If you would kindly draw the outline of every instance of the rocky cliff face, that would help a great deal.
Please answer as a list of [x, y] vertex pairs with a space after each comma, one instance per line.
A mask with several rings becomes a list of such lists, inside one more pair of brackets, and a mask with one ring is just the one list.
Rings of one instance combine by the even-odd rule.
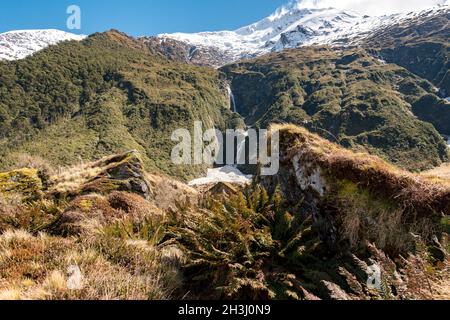
[[[421, 178], [392, 166], [376, 157], [372, 157], [362, 153], [358, 154], [341, 148], [301, 128], [290, 125], [275, 125], [270, 129], [280, 131], [281, 140], [280, 144], [282, 169], [278, 175], [263, 178], [262, 183], [270, 190], [274, 191], [277, 186], [281, 187], [284, 194], [290, 201], [295, 202], [304, 195], [308, 200], [306, 204], [310, 209], [311, 214], [318, 219], [320, 215], [333, 216], [333, 213], [328, 214], [327, 210], [335, 206], [334, 201], [345, 201], [345, 196], [352, 196], [356, 200], [360, 196], [376, 204], [378, 200], [393, 210], [397, 208], [414, 219], [440, 219], [441, 215], [450, 215], [450, 188], [444, 184], [434, 183], [426, 178]], [[366, 214], [371, 215], [368, 207]], [[337, 239], [335, 235], [331, 238]]]
[[143, 42], [149, 49], [153, 53], [159, 54], [174, 61], [179, 61], [195, 65], [202, 66], [219, 67], [227, 63], [231, 62], [230, 57], [224, 52], [219, 49], [213, 48], [207, 48], [170, 38], [148, 37], [143, 37], [138, 40]]

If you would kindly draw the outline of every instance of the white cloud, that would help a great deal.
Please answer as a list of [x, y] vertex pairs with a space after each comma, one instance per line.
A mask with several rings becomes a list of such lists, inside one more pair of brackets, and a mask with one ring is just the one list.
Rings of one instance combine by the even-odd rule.
[[325, 8], [332, 7], [342, 9], [351, 10], [369, 15], [379, 15], [413, 11], [425, 9], [441, 4], [450, 5], [450, 0], [296, 0], [290, 5], [295, 5], [296, 1], [299, 8]]

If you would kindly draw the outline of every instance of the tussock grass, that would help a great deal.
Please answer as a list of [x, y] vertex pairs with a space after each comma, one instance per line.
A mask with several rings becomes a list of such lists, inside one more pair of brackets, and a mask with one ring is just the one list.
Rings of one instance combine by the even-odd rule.
[[[0, 284], [0, 296], [6, 299], [93, 299], [97, 300], [136, 299], [169, 299], [172, 290], [166, 285], [171, 281], [166, 281], [169, 276], [172, 282], [176, 281], [176, 272], [171, 270], [167, 258], [163, 260], [156, 248], [156, 244], [145, 240], [130, 240], [120, 236], [121, 232], [115, 234], [110, 232], [110, 228], [90, 220], [79, 237], [65, 238], [46, 235], [42, 233], [35, 236], [25, 231], [19, 230], [4, 232], [0, 237], [0, 275], [3, 280]], [[67, 285], [71, 277], [70, 270], [71, 266], [77, 266], [82, 272], [82, 289], [74, 290]], [[125, 226], [127, 222], [121, 222], [117, 219], [116, 226]]]
[[[321, 167], [329, 178], [335, 174], [333, 166], [347, 170], [344, 178], [335, 179], [329, 201], [335, 205], [339, 231], [350, 246], [345, 245], [339, 254], [333, 254], [321, 237], [322, 225], [304, 210], [305, 199], [298, 197], [294, 206], [285, 199], [280, 187], [270, 194], [257, 182], [228, 196], [201, 195], [190, 187], [157, 174], [145, 174], [152, 189], [149, 199], [132, 193], [121, 192], [74, 194], [69, 198], [54, 197], [50, 187], [46, 196], [36, 200], [26, 200], [20, 196], [0, 197], [0, 297], [6, 299], [164, 299], [177, 298], [220, 299], [329, 299], [333, 294], [323, 289], [323, 282], [340, 289], [350, 298], [392, 298], [390, 291], [374, 294], [364, 288], [366, 279], [359, 276], [360, 268], [374, 259], [382, 263], [387, 288], [397, 285], [395, 281], [397, 266], [390, 258], [392, 252], [413, 252], [415, 242], [410, 232], [436, 233], [423, 211], [416, 217], [407, 205], [395, 201], [401, 197], [389, 197], [382, 191], [376, 192], [379, 181], [370, 177], [390, 177], [391, 188], [409, 188], [418, 193], [425, 184], [430, 188], [438, 185], [418, 176], [395, 168], [379, 159], [362, 154], [354, 155], [355, 163], [350, 162], [352, 153], [318, 138], [299, 128], [287, 126], [281, 130], [290, 130], [288, 135], [282, 135], [282, 145], [287, 146], [282, 163], [302, 150], [304, 158]], [[110, 157], [53, 174], [64, 178], [81, 176], [80, 182], [88, 177], [91, 169], [104, 171], [123, 159], [123, 155]], [[438, 267], [432, 259], [424, 264], [433, 276]], [[74, 266], [81, 270], [81, 278], [74, 278]], [[412, 264], [409, 273], [424, 273]], [[77, 279], [81, 289], [73, 289], [72, 285]], [[419, 296], [411, 291], [411, 298]]]
[[[128, 161], [123, 155], [110, 157], [95, 162], [85, 163], [58, 171], [54, 171], [45, 197], [32, 201], [24, 199], [21, 195], [4, 197], [0, 197], [0, 276], [0, 296], [7, 299], [168, 299], [176, 288], [181, 287], [181, 279], [176, 268], [179, 251], [169, 246], [158, 248], [166, 230], [166, 213], [152, 202], [138, 195], [124, 192], [111, 192], [105, 195], [97, 194], [76, 195], [82, 185], [100, 173], [115, 167], [118, 161]], [[77, 266], [82, 272], [83, 289], [77, 290], [70, 288], [72, 266]], [[159, 177], [158, 186], [164, 183], [168, 186], [160, 192], [181, 191], [181, 183], [170, 182]], [[62, 192], [72, 192], [72, 197], [68, 198], [53, 197], [56, 189]], [[74, 181], [74, 186], [70, 191], [67, 187], [67, 181]]]
[[64, 167], [59, 168], [57, 173], [50, 178], [52, 186], [52, 191], [59, 193], [75, 193], [79, 190], [81, 186], [97, 175], [101, 172], [102, 168], [94, 165], [94, 163], [81, 163], [80, 165], [63, 168]]
[[422, 176], [433, 182], [440, 183], [438, 184], [450, 185], [450, 164], [446, 163], [439, 167], [422, 173]]

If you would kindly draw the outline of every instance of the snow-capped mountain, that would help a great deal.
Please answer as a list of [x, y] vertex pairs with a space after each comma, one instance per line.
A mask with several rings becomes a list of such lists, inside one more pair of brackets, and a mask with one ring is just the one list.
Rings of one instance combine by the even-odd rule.
[[[308, 7], [305, 3], [315, 3], [315, 1], [300, 1], [296, 0], [278, 9], [268, 17], [248, 26], [232, 31], [204, 32], [192, 34], [185, 33], [163, 34], [153, 37], [143, 37], [139, 39], [146, 44], [152, 52], [159, 53], [176, 60], [186, 61], [194, 64], [214, 66], [218, 67], [243, 58], [249, 58], [272, 52], [277, 52], [285, 49], [311, 45], [355, 45], [379, 31], [393, 25], [431, 16], [450, 10], [449, 1], [442, 5], [427, 10], [408, 13], [379, 16], [368, 16], [357, 12], [341, 9], [322, 7]], [[15, 60], [24, 58], [51, 45], [67, 40], [82, 40], [85, 36], [72, 34], [58, 30], [50, 29], [48, 30], [31, 30], [13, 31], [0, 34], [0, 60]]]
[[0, 34], [0, 60], [15, 60], [22, 59], [30, 55], [51, 45], [68, 40], [81, 40], [86, 37], [82, 35], [77, 35], [58, 30], [49, 29], [47, 30], [28, 30], [12, 31]]
[[278, 9], [270, 16], [258, 22], [234, 31], [205, 32], [193, 34], [179, 33], [158, 35], [161, 44], [170, 39], [191, 46], [188, 59], [200, 51], [205, 54], [208, 50], [214, 50], [221, 53], [221, 57], [215, 65], [225, 64], [243, 58], [252, 57], [271, 52], [281, 51], [288, 48], [293, 48], [310, 45], [351, 45], [356, 44], [376, 30], [416, 18], [422, 15], [433, 15], [448, 9], [448, 5], [438, 6], [425, 11], [371, 17], [351, 11], [332, 8], [303, 8], [301, 2], [295, 1]]

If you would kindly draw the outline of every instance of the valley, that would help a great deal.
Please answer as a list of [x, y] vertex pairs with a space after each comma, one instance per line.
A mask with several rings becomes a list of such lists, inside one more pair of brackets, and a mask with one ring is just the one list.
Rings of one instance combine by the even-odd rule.
[[[137, 38], [115, 29], [83, 36], [56, 30], [33, 30], [13, 31], [0, 34], [0, 300], [392, 300], [449, 299], [450, 258], [450, 121], [449, 6], [445, 4], [414, 12], [374, 16], [336, 8], [305, 7], [296, 1], [281, 7], [265, 19], [233, 31], [162, 34]], [[279, 170], [270, 176], [262, 173], [263, 164], [175, 163], [172, 155], [177, 142], [172, 133], [183, 129], [195, 149], [196, 124], [201, 127], [201, 137], [206, 130], [268, 130], [270, 143], [278, 139]], [[245, 141], [236, 140], [237, 157], [248, 148]], [[370, 284], [374, 270], [379, 270], [377, 287]], [[263, 148], [255, 139], [252, 148]], [[81, 271], [74, 281], [72, 270]], [[80, 289], [72, 290], [73, 281]]]

